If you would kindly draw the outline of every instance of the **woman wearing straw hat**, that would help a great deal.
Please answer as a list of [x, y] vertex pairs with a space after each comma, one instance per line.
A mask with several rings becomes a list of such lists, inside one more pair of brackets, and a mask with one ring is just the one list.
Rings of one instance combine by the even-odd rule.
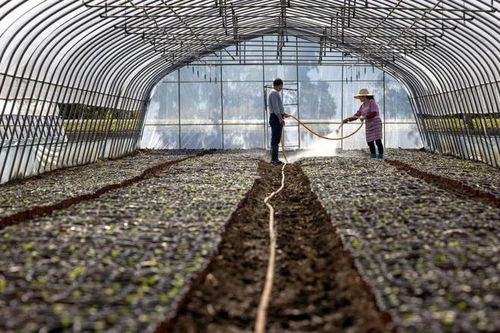
[[[382, 122], [379, 113], [379, 108], [376, 102], [375, 102], [373, 94], [369, 93], [368, 89], [362, 87], [358, 94], [354, 95], [354, 99], [359, 99], [362, 104], [356, 113], [352, 116], [343, 120], [343, 124], [358, 119], [365, 120], [366, 124], [366, 138], [370, 151], [370, 157], [383, 159], [382, 128]], [[376, 152], [375, 144], [378, 150], [378, 156]]]

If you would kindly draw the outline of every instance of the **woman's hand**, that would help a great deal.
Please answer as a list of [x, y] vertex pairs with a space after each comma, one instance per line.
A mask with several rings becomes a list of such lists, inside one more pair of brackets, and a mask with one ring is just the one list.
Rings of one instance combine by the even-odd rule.
[[354, 116], [350, 116], [352, 117], [347, 118], [342, 121], [343, 124], [348, 123], [348, 122], [357, 120], [360, 117]]

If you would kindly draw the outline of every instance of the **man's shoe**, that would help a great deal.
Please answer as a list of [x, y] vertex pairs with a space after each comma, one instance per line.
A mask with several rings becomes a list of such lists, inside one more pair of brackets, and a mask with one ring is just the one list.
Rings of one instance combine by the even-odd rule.
[[271, 161], [271, 164], [276, 165], [281, 165], [284, 163], [282, 161], [278, 160], [274, 161]]
[[377, 157], [379, 159], [384, 159], [384, 155], [382, 154], [378, 154]]
[[370, 154], [370, 158], [376, 158], [377, 156], [377, 154]]

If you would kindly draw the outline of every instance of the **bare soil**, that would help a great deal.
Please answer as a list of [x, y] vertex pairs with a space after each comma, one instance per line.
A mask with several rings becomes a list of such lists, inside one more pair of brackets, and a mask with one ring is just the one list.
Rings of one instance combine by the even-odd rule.
[[[308, 180], [298, 164], [286, 165], [286, 187], [271, 202], [275, 208], [278, 234], [278, 251], [273, 289], [267, 320], [267, 332], [392, 332], [390, 315], [379, 310], [370, 289], [358, 273], [349, 254], [345, 252], [328, 215], [310, 188]], [[281, 185], [281, 167], [259, 162], [259, 177], [245, 200], [231, 218], [221, 244], [219, 252], [211, 264], [203, 280], [191, 290], [177, 316], [171, 321], [159, 327], [158, 331], [181, 332], [251, 332], [254, 328], [257, 308], [264, 282], [268, 256], [268, 211], [262, 200]]]

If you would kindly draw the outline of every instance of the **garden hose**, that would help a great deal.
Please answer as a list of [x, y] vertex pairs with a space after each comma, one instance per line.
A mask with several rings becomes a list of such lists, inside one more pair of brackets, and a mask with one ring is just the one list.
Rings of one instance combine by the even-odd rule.
[[[264, 201], [269, 210], [269, 234], [270, 240], [269, 251], [269, 258], [264, 287], [259, 304], [255, 326], [255, 333], [264, 333], [265, 329], [267, 314], [267, 310], [269, 305], [272, 288], [274, 277], [274, 270], [276, 258], [276, 249], [277, 235], [275, 227], [274, 212], [274, 207], [267, 202], [284, 188], [285, 178], [285, 174], [284, 170], [288, 162], [284, 144], [284, 133], [281, 134], [281, 143], [282, 151], [285, 161], [282, 167], [281, 173], [282, 175], [281, 185], [279, 189], [275, 191], [265, 198]], [[315, 132], [293, 115], [289, 115], [307, 130], [314, 135], [327, 140], [342, 140], [350, 137], [356, 134], [362, 127], [364, 123], [362, 119], [360, 126], [352, 133], [344, 137], [332, 138], [320, 135], [319, 133]], [[338, 131], [343, 127], [343, 122], [336, 131]]]
[[288, 163], [288, 161], [287, 156], [285, 152], [284, 141], [284, 132], [282, 132], [281, 139], [280, 141], [283, 155], [284, 158], [286, 163]]
[[284, 163], [281, 172], [282, 179], [281, 180], [281, 187], [266, 197], [264, 201], [269, 210], [269, 236], [270, 240], [269, 251], [269, 258], [264, 287], [259, 304], [255, 326], [255, 333], [264, 333], [266, 324], [267, 312], [270, 300], [274, 277], [274, 273], [276, 258], [276, 252], [277, 234], [275, 226], [274, 213], [274, 207], [267, 202], [282, 190], [285, 184], [285, 167], [288, 163]]
[[[288, 115], [295, 120], [308, 131], [312, 134], [318, 137], [323, 139], [335, 141], [342, 140], [346, 139], [354, 135], [361, 129], [364, 124], [364, 122], [362, 119], [360, 126], [352, 133], [348, 135], [341, 137], [336, 137], [334, 138], [321, 135], [313, 130], [293, 115]], [[284, 134], [282, 134], [281, 140], [282, 152], [286, 162], [288, 163], [287, 155], [286, 154], [284, 144]], [[337, 132], [341, 129], [344, 123], [342, 123], [336, 131]]]

